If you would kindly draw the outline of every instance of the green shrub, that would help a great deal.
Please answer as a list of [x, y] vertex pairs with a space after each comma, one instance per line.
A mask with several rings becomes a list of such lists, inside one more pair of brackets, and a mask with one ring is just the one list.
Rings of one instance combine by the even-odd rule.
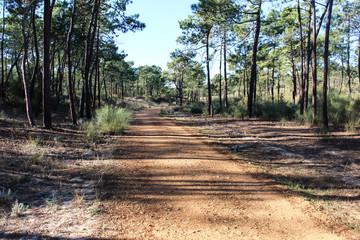
[[254, 115], [263, 119], [268, 120], [272, 120], [279, 121], [284, 118], [291, 120], [295, 118], [297, 109], [295, 105], [289, 104], [283, 101], [277, 102], [260, 102], [260, 101], [255, 104], [254, 111]]
[[132, 116], [131, 112], [127, 110], [122, 108], [118, 108], [107, 105], [97, 110], [95, 114], [95, 118], [89, 122], [84, 124], [85, 133], [85, 138], [90, 141], [96, 141], [100, 138], [101, 134], [117, 134], [122, 133], [129, 124]]
[[[300, 115], [299, 110], [297, 113], [295, 118], [297, 122], [301, 125], [305, 125], [310, 126], [313, 124], [313, 120], [312, 109], [309, 107], [307, 110], [306, 109], [302, 115]], [[318, 114], [315, 120], [315, 124], [316, 124], [320, 122], [319, 115], [320, 114]]]
[[234, 106], [230, 107], [230, 114], [234, 116], [235, 118], [239, 118], [244, 119], [247, 115], [247, 108], [243, 105], [239, 105], [241, 106]]
[[191, 113], [194, 114], [202, 114], [203, 113], [203, 109], [200, 107], [191, 107], [190, 110]]
[[117, 108], [110, 106], [106, 106], [97, 110], [95, 116], [95, 124], [98, 126], [101, 133], [111, 133], [115, 134], [122, 133], [131, 121], [131, 112], [125, 109], [121, 108]]

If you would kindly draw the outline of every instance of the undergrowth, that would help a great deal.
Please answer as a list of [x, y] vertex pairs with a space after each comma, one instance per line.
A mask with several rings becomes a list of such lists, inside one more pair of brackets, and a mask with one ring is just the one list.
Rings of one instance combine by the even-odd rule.
[[84, 132], [84, 136], [86, 140], [94, 142], [100, 139], [102, 134], [121, 134], [126, 128], [130, 122], [132, 117], [132, 113], [128, 110], [121, 108], [111, 106], [107, 105], [97, 110], [95, 114], [95, 118], [88, 122], [84, 123], [83, 127], [85, 131]]

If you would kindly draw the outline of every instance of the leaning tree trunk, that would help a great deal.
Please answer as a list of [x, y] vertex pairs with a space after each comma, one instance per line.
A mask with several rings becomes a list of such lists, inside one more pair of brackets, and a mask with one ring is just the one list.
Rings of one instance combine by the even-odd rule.
[[254, 41], [253, 49], [252, 64], [251, 70], [250, 87], [248, 95], [248, 105], [247, 114], [249, 118], [251, 118], [253, 113], [253, 104], [254, 92], [256, 91], [255, 84], [257, 76], [257, 60], [256, 62], [257, 54], [258, 42], [259, 38], [261, 21], [261, 8], [262, 0], [260, 0], [256, 20], [256, 27]]
[[299, 99], [300, 105], [300, 114], [302, 115], [304, 112], [304, 106], [305, 88], [304, 69], [304, 56], [303, 41], [302, 24], [301, 11], [300, 4], [300, 0], [297, 1], [298, 20], [299, 24], [300, 50], [300, 101]]
[[31, 127], [35, 126], [35, 123], [32, 116], [31, 101], [28, 87], [28, 83], [26, 65], [27, 60], [28, 44], [28, 39], [25, 32], [25, 22], [27, 18], [27, 13], [25, 13], [21, 23], [22, 27], [23, 47], [23, 57], [21, 67], [22, 79], [24, 88], [26, 111], [28, 122], [28, 123]]
[[328, 120], [327, 101], [327, 86], [328, 76], [328, 72], [329, 44], [329, 40], [330, 30], [331, 18], [332, 12], [333, 0], [329, 0], [329, 6], [327, 20], [325, 33], [325, 37], [324, 56], [324, 72], [323, 91], [323, 124], [327, 129], [328, 127]]

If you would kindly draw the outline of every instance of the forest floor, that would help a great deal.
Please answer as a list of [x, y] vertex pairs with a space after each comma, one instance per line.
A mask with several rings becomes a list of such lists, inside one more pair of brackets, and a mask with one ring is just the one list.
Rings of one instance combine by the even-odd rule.
[[[313, 129], [288, 123], [284, 126], [272, 122], [237, 120], [229, 118], [194, 116], [183, 114], [172, 115], [183, 124], [159, 116], [160, 108], [150, 108], [135, 115], [134, 121], [123, 136], [107, 136], [97, 143], [86, 143], [79, 128], [58, 120], [53, 131], [40, 128], [27, 128], [23, 119], [0, 115], [0, 239], [214, 239], [360, 239], [360, 206], [359, 173], [360, 134], [334, 133], [330, 136], [317, 135]], [[19, 216], [12, 216], [15, 199], [30, 207], [19, 212]], [[278, 184], [287, 182], [295, 185], [291, 188]], [[12, 192], [7, 194], [9, 188]]]

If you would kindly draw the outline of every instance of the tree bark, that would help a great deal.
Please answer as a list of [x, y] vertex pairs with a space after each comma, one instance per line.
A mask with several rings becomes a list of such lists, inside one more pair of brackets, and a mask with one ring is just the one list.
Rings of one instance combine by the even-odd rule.
[[317, 68], [316, 43], [316, 15], [315, 0], [311, 0], [312, 16], [312, 28], [313, 32], [312, 41], [312, 85], [313, 90], [312, 105], [312, 114], [313, 120], [312, 118], [312, 123], [315, 124], [315, 120], [317, 113]]
[[346, 72], [348, 80], [348, 90], [350, 95], [352, 94], [351, 83], [351, 77], [350, 60], [350, 43], [351, 39], [350, 32], [350, 16], [347, 16], [348, 23], [347, 38], [348, 36], [347, 43], [347, 67]]
[[227, 55], [226, 57], [227, 51], [227, 44], [226, 33], [224, 33], [224, 53], [223, 51], [224, 57], [224, 98], [225, 108], [227, 109], [229, 108], [228, 97], [228, 91], [227, 74]]
[[299, 98], [300, 106], [300, 115], [303, 115], [304, 111], [305, 84], [304, 73], [304, 51], [303, 47], [304, 43], [303, 42], [302, 23], [301, 11], [300, 4], [300, 0], [298, 0], [297, 3], [298, 20], [299, 24], [299, 28], [300, 46], [300, 100]]
[[221, 84], [222, 78], [222, 44], [219, 45], [221, 45], [220, 48], [220, 56], [219, 73], [219, 110], [221, 113], [223, 109], [222, 108], [222, 82]]
[[50, 87], [51, 83], [50, 72], [50, 40], [51, 18], [52, 13], [51, 10], [50, 0], [44, 0], [44, 30], [43, 35], [44, 33], [43, 40], [43, 56], [44, 60], [43, 65], [43, 74], [42, 85], [43, 93], [42, 91], [43, 98], [42, 96], [43, 102], [42, 100], [43, 112], [43, 127], [47, 129], [52, 128], [51, 111], [51, 96]]
[[208, 111], [209, 115], [212, 115], [212, 104], [211, 87], [210, 70], [210, 64], [209, 47], [210, 29], [209, 29], [206, 36], [206, 60], [207, 76], [208, 94]]
[[312, 33], [311, 26], [311, 21], [312, 9], [313, 8], [309, 7], [309, 13], [308, 17], [309, 21], [308, 26], [307, 45], [306, 64], [306, 73], [304, 77], [305, 79], [305, 84], [304, 103], [304, 108], [307, 109], [308, 109], [309, 101], [309, 93], [310, 71], [311, 53], [311, 31]]
[[76, 0], [73, 0], [72, 14], [70, 22], [70, 25], [67, 36], [67, 55], [68, 73], [68, 77], [67, 81], [68, 85], [68, 92], [69, 104], [70, 116], [73, 124], [75, 125], [77, 124], [77, 120], [75, 108], [75, 103], [74, 96], [73, 92], [74, 92], [73, 88], [72, 77], [72, 71], [71, 50], [71, 41], [74, 23], [75, 14], [76, 10]]
[[331, 18], [332, 12], [333, 0], [329, 0], [329, 6], [327, 20], [325, 32], [325, 36], [324, 55], [324, 72], [323, 91], [323, 124], [327, 129], [328, 127], [328, 119], [327, 100], [327, 94], [328, 74], [328, 67], [329, 59], [328, 61], [329, 55], [329, 40], [330, 30]]
[[3, 10], [2, 20], [3, 18], [2, 29], [1, 46], [1, 97], [3, 101], [5, 98], [5, 72], [4, 55], [4, 51], [5, 33], [5, 12], [6, 0], [3, 0], [3, 7], [2, 12]]
[[86, 43], [85, 52], [85, 59], [84, 80], [85, 102], [85, 110], [86, 118], [90, 119], [92, 117], [91, 110], [91, 90], [89, 87], [89, 77], [91, 65], [91, 61], [92, 57], [94, 40], [97, 26], [98, 8], [99, 0], [95, 0], [94, 3], [93, 10], [92, 8], [91, 20], [89, 24]]
[[35, 126], [35, 123], [32, 116], [31, 101], [28, 86], [27, 71], [26, 67], [28, 47], [28, 39], [25, 32], [25, 22], [27, 19], [27, 12], [26, 12], [23, 17], [21, 24], [22, 26], [23, 46], [23, 57], [21, 66], [22, 78], [24, 89], [25, 98], [26, 110], [27, 117], [29, 126], [31, 127]]
[[31, 80], [30, 92], [30, 96], [32, 99], [34, 95], [34, 91], [36, 80], [38, 75], [39, 61], [39, 57], [40, 57], [38, 45], [37, 34], [35, 19], [36, 17], [36, 5], [35, 3], [32, 9], [32, 22], [34, 43], [35, 53], [35, 64]]
[[[291, 58], [292, 72], [292, 76], [293, 88], [292, 93], [293, 103], [294, 105], [296, 101], [297, 89], [297, 84], [296, 80], [297, 82], [296, 75], [296, 69], [295, 65], [294, 58], [293, 54], [291, 52]], [[293, 44], [291, 40], [291, 48], [293, 52]]]
[[254, 86], [257, 78], [257, 52], [259, 36], [260, 32], [261, 20], [261, 8], [262, 0], [260, 0], [256, 19], [256, 28], [255, 32], [253, 49], [252, 64], [251, 70], [250, 87], [248, 95], [248, 105], [247, 114], [249, 118], [251, 118], [253, 113], [253, 103], [254, 93], [256, 90]]

